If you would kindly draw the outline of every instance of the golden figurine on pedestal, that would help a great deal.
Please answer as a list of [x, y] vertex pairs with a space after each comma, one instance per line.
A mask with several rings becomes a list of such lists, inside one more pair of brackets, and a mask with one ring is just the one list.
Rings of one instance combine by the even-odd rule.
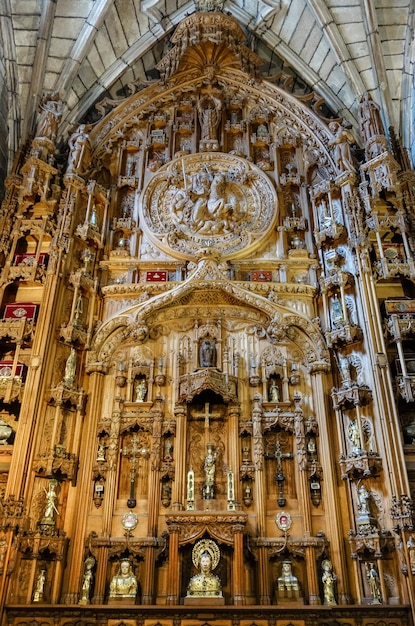
[[223, 598], [221, 582], [218, 576], [214, 575], [212, 572], [218, 565], [220, 558], [220, 549], [214, 541], [209, 539], [202, 539], [195, 544], [192, 551], [192, 560], [195, 567], [201, 571], [190, 579], [187, 592], [187, 598]]

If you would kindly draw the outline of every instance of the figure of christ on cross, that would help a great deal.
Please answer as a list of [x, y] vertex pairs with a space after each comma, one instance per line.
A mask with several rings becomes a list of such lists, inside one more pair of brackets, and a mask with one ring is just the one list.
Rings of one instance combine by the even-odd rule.
[[277, 437], [275, 445], [275, 451], [274, 456], [277, 462], [277, 470], [275, 478], [279, 489], [279, 496], [277, 501], [279, 506], [283, 507], [286, 503], [283, 493], [283, 487], [285, 480], [285, 476], [283, 472], [282, 465], [282, 460], [285, 459], [293, 458], [293, 453], [282, 453], [280, 441]]
[[204, 418], [205, 444], [206, 454], [204, 464], [205, 479], [203, 489], [202, 491], [203, 499], [208, 500], [214, 498], [215, 490], [215, 479], [216, 467], [217, 451], [213, 443], [209, 442], [210, 436], [210, 420], [213, 418], [222, 416], [220, 412], [210, 412], [209, 404], [207, 401], [205, 404], [204, 412], [200, 412], [194, 413], [194, 417]]
[[136, 477], [138, 461], [142, 457], [148, 457], [148, 450], [135, 432], [132, 437], [130, 446], [124, 446], [122, 450], [122, 455], [130, 460], [130, 496], [126, 503], [129, 508], [134, 508], [136, 505], [135, 491], [136, 485]]

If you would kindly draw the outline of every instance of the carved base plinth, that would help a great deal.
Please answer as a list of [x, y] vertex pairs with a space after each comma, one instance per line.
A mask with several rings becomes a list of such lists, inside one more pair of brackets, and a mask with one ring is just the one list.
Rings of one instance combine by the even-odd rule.
[[135, 605], [136, 603], [136, 599], [132, 597], [122, 597], [118, 598], [109, 598], [108, 601], [108, 605], [113, 605], [124, 606]]
[[349, 386], [343, 386], [336, 389], [332, 389], [333, 409], [346, 409], [354, 407], [358, 405], [363, 406], [367, 405], [372, 399], [372, 392], [368, 386], [354, 384]]
[[380, 473], [382, 466], [382, 461], [380, 457], [377, 453], [368, 453], [363, 451], [359, 454], [354, 454], [346, 456], [342, 454], [340, 457], [340, 464], [343, 480], [353, 477], [364, 477], [375, 476]]
[[329, 347], [343, 345], [348, 345], [361, 340], [362, 338], [362, 330], [357, 326], [345, 325], [343, 326], [334, 328], [334, 329], [326, 333], [326, 339]]
[[184, 605], [193, 606], [220, 606], [225, 604], [225, 599], [222, 597], [184, 597]]

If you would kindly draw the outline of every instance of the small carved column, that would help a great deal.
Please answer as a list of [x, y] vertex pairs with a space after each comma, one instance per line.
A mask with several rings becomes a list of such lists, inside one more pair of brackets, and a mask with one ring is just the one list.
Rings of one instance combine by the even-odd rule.
[[[258, 537], [266, 537], [265, 506], [264, 500], [265, 494], [263, 463], [264, 453], [262, 435], [262, 409], [260, 405], [260, 396], [256, 395], [254, 398], [254, 407], [252, 412], [253, 432], [253, 457], [255, 469], [254, 495], [256, 507], [258, 530]], [[259, 581], [258, 585], [259, 595], [259, 604], [268, 605], [271, 603], [269, 594], [268, 565], [267, 551], [264, 547], [260, 546], [258, 550], [258, 557]]]
[[234, 553], [233, 576], [233, 600], [235, 605], [244, 605], [246, 602], [243, 586], [243, 525], [234, 525], [233, 529], [234, 539]]
[[313, 397], [315, 404], [315, 412], [319, 419], [321, 457], [325, 480], [325, 503], [330, 503], [330, 509], [334, 512], [327, 517], [327, 533], [332, 548], [331, 552], [332, 556], [333, 568], [338, 577], [338, 592], [340, 604], [347, 604], [350, 596], [346, 568], [345, 569], [346, 557], [341, 532], [341, 519], [338, 487], [336, 483], [336, 470], [332, 456], [331, 445], [333, 434], [328, 428], [330, 421], [327, 414], [327, 408], [325, 402], [325, 387], [323, 379], [329, 370], [328, 362], [315, 362], [310, 369]]
[[[240, 412], [237, 406], [229, 406], [229, 442], [234, 442], [238, 441], [238, 422]], [[235, 476], [240, 464], [239, 458], [239, 446], [233, 445], [229, 445], [229, 469], [233, 471]], [[242, 497], [241, 490], [241, 484], [239, 480], [235, 480], [235, 494], [234, 496], [236, 501], [240, 502]]]
[[145, 567], [144, 580], [142, 586], [142, 605], [148, 605], [153, 604], [154, 600], [154, 581], [155, 559], [155, 549], [151, 546], [145, 547]]
[[179, 553], [178, 555], [179, 539], [179, 526], [175, 524], [169, 527], [170, 538], [169, 545], [168, 581], [167, 597], [166, 602], [167, 605], [175, 605], [179, 604], [180, 582]]
[[108, 560], [108, 547], [100, 546], [97, 550], [97, 567], [96, 571], [95, 584], [94, 595], [92, 599], [92, 604], [103, 604], [105, 597], [105, 591], [106, 579]]
[[[185, 463], [186, 455], [182, 453], [175, 455], [175, 479], [172, 488], [172, 509], [178, 511], [183, 509], [183, 496], [184, 490], [183, 483], [186, 471]], [[181, 405], [177, 405], [174, 410], [176, 418], [176, 436], [175, 449], [182, 451], [186, 450], [186, 407]]]

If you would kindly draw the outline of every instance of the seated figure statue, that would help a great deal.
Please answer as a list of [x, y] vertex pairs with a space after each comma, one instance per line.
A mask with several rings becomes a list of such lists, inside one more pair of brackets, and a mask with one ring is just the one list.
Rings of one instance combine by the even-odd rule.
[[131, 562], [127, 559], [123, 559], [120, 563], [118, 573], [114, 575], [111, 581], [109, 598], [112, 599], [116, 598], [127, 599], [129, 598], [135, 600], [137, 594], [138, 586], [137, 579], [133, 572]]
[[203, 539], [195, 544], [192, 553], [192, 558], [194, 565], [201, 571], [190, 579], [187, 592], [187, 597], [198, 597], [223, 598], [221, 582], [218, 576], [214, 575], [212, 571], [218, 564], [220, 557], [220, 552], [218, 547], [214, 541], [209, 539]]
[[287, 561], [283, 561], [282, 566], [281, 574], [277, 580], [277, 599], [286, 599], [295, 600], [299, 599], [300, 595], [300, 589], [298, 579], [293, 575], [292, 570], [292, 565], [290, 561], [286, 560]]

